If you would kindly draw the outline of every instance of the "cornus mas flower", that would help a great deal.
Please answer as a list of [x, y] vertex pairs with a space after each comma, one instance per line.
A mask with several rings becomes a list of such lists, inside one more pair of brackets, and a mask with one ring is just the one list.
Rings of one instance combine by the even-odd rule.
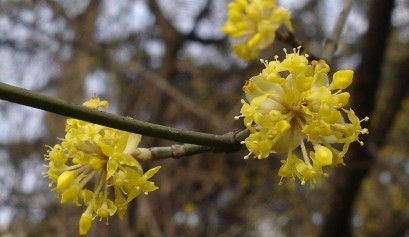
[[[45, 156], [49, 162], [46, 166], [49, 170], [43, 174], [51, 180], [50, 187], [61, 195], [61, 203], [73, 202], [78, 206], [85, 205], [86, 209], [79, 220], [79, 231], [81, 235], [86, 234], [91, 226], [92, 220], [99, 217], [100, 221], [104, 217], [108, 224], [108, 217], [117, 213], [122, 220], [126, 211], [128, 203], [142, 193], [146, 194], [157, 189], [153, 182], [148, 181], [161, 167], [155, 167], [144, 173], [140, 164], [132, 155], [137, 149], [142, 136], [74, 119], [67, 119], [66, 124], [66, 135], [62, 142], [51, 148]], [[108, 106], [107, 101], [101, 101], [96, 97], [82, 104], [89, 108], [106, 110]]]
[[233, 38], [238, 39], [239, 43], [238, 43], [232, 47], [234, 53], [241, 58], [245, 60], [251, 60], [256, 58], [261, 53], [259, 52], [272, 44], [275, 38], [276, 32], [283, 23], [292, 32], [292, 26], [290, 21], [291, 13], [285, 9], [280, 7], [276, 7], [276, 0], [237, 0], [228, 4], [228, 18], [226, 23], [222, 27], [222, 31], [224, 32]]
[[[299, 55], [299, 48], [290, 54], [286, 52], [286, 57], [281, 63], [276, 55], [276, 60], [270, 62], [264, 61], [265, 67], [261, 73], [247, 81], [243, 88], [248, 102], [242, 100], [241, 116], [235, 116], [236, 120], [243, 116], [245, 126], [252, 132], [243, 142], [250, 152], [245, 158], [253, 157], [259, 159], [266, 158], [272, 153], [287, 153], [287, 157], [284, 161], [278, 173], [279, 176], [291, 179], [299, 178], [303, 184], [310, 180], [314, 184], [319, 176], [326, 175], [323, 170], [323, 166], [335, 166], [343, 163], [343, 158], [351, 142], [357, 141], [362, 145], [364, 143], [359, 140], [358, 135], [368, 133], [367, 129], [361, 128], [360, 121], [352, 109], [343, 109], [350, 97], [349, 93], [341, 91], [351, 84], [354, 71], [346, 70], [337, 71], [330, 82], [328, 78], [329, 66], [322, 60], [309, 62], [306, 55]], [[301, 152], [294, 152], [298, 147]], [[369, 121], [367, 116], [363, 121]]]

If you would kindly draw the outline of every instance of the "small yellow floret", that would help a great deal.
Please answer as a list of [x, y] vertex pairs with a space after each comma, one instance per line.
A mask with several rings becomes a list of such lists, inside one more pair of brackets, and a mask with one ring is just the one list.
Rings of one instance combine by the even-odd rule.
[[281, 120], [277, 122], [275, 126], [275, 130], [279, 133], [278, 134], [284, 135], [283, 134], [288, 131], [291, 127], [290, 123], [286, 120]]
[[326, 147], [319, 145], [318, 144], [315, 148], [315, 160], [322, 166], [332, 165], [332, 160], [333, 156], [332, 152]]
[[62, 190], [66, 189], [70, 186], [71, 186], [73, 182], [76, 175], [77, 174], [73, 171], [64, 171], [58, 178], [57, 186], [56, 188], [60, 190]]
[[351, 70], [340, 70], [342, 71], [337, 71], [333, 76], [333, 80], [330, 86], [333, 89], [340, 89], [342, 90], [348, 87], [352, 82], [353, 75], [353, 71]]
[[76, 187], [69, 187], [62, 192], [61, 197], [61, 203], [64, 203], [74, 201], [78, 198], [79, 192], [78, 188]]
[[79, 223], [79, 233], [80, 235], [84, 235], [87, 234], [91, 226], [92, 222], [92, 214], [90, 212], [86, 211], [81, 215], [81, 217]]
[[102, 160], [96, 157], [94, 157], [90, 159], [89, 164], [90, 165], [92, 169], [96, 170], [100, 170], [103, 164]]
[[107, 101], [101, 101], [98, 97], [94, 97], [88, 101], [84, 102], [83, 105], [84, 106], [93, 109], [98, 109], [102, 107], [103, 110], [106, 110], [108, 106], [109, 105]]

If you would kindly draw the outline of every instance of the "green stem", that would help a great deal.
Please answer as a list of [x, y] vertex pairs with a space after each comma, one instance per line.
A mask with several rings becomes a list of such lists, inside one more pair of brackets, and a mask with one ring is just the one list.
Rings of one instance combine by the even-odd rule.
[[[212, 151], [213, 152], [231, 152], [239, 150], [242, 146], [230, 146], [229, 148], [219, 149], [206, 146], [191, 144], [174, 144], [174, 145], [166, 147], [137, 148], [135, 152], [131, 155], [136, 159], [141, 162], [146, 161], [158, 160], [170, 158], [178, 159], [179, 158], [208, 152]], [[235, 134], [236, 140], [244, 140], [249, 134], [249, 130], [244, 130]]]
[[176, 144], [168, 147], [159, 147], [141, 148], [137, 148], [135, 152], [132, 155], [139, 161], [159, 160], [163, 159], [172, 158], [177, 159], [185, 156], [189, 156], [197, 154], [204, 153], [214, 150], [214, 148], [198, 145], [188, 144], [184, 144], [180, 145]]
[[130, 132], [153, 137], [186, 143], [214, 147], [224, 150], [232, 150], [239, 149], [240, 145], [240, 141], [244, 140], [248, 135], [248, 131], [244, 130], [240, 132], [232, 132], [221, 135], [217, 135], [191, 131], [184, 130], [146, 122], [127, 117], [120, 116], [88, 108], [80, 105], [76, 105], [71, 103], [35, 92], [21, 88], [5, 84], [0, 82], [0, 99], [19, 104], [24, 105], [57, 114], [85, 121]]

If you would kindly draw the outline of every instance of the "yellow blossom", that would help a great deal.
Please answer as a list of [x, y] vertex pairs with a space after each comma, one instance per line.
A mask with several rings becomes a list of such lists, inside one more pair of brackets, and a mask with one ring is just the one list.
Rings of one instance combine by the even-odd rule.
[[226, 22], [222, 27], [222, 31], [239, 41], [236, 45], [233, 46], [233, 51], [236, 55], [245, 60], [251, 60], [256, 58], [260, 53], [260, 51], [265, 49], [272, 44], [275, 38], [276, 32], [283, 23], [292, 32], [292, 26], [290, 20], [291, 15], [290, 12], [283, 8], [276, 6], [276, 0], [236, 0], [228, 4], [228, 18]]
[[79, 222], [79, 231], [80, 235], [85, 235], [89, 230], [91, 226], [92, 222], [92, 213], [89, 211], [87, 211], [82, 214], [82, 215]]
[[[306, 55], [299, 55], [299, 48], [292, 53], [286, 53], [286, 57], [283, 61], [275, 60], [270, 62], [262, 61], [265, 65], [265, 69], [258, 75], [251, 78], [243, 88], [248, 102], [242, 100], [241, 115], [234, 118], [243, 117], [245, 126], [252, 132], [243, 142], [250, 152], [245, 158], [253, 157], [259, 159], [266, 158], [272, 153], [284, 153], [288, 156], [283, 162], [278, 174], [291, 180], [298, 178], [303, 185], [309, 180], [313, 185], [319, 177], [327, 175], [323, 171], [323, 167], [344, 164], [343, 159], [351, 143], [357, 141], [363, 146], [363, 142], [359, 141], [359, 135], [368, 133], [368, 130], [359, 124], [363, 121], [368, 121], [367, 117], [362, 120], [358, 119], [353, 110], [344, 108], [349, 99], [349, 93], [341, 91], [352, 83], [353, 71], [349, 70], [342, 70], [335, 73], [331, 81], [328, 76], [329, 66], [322, 60], [309, 62]], [[299, 152], [294, 151], [299, 147]], [[308, 152], [312, 147], [313, 151]], [[302, 159], [297, 157], [301, 155]]]
[[[66, 134], [61, 143], [51, 147], [46, 156], [48, 171], [43, 174], [52, 180], [50, 187], [54, 186], [53, 190], [60, 194], [62, 203], [72, 202], [78, 206], [83, 205], [87, 207], [79, 222], [79, 231], [81, 235], [86, 234], [91, 226], [92, 220], [98, 217], [107, 221], [109, 217], [117, 213], [123, 219], [128, 204], [142, 192], [146, 195], [158, 188], [153, 182], [148, 181], [161, 167], [156, 167], [151, 169], [144, 174], [141, 165], [133, 156], [141, 139], [140, 135], [126, 132], [74, 119], [67, 119], [65, 128]], [[89, 108], [106, 110], [109, 104], [95, 97], [83, 104]]]

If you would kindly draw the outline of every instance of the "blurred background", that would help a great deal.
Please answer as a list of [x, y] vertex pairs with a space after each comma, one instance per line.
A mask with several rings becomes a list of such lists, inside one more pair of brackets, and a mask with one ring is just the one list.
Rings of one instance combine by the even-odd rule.
[[[409, 100], [407, 96], [409, 81], [409, 0], [355, 0], [331, 66], [332, 72], [341, 69], [355, 69], [352, 104], [360, 118], [370, 116], [370, 122], [362, 125], [370, 128], [370, 134], [364, 137], [366, 147], [352, 146], [346, 166], [330, 170], [328, 178], [320, 180], [314, 189], [287, 182], [279, 186], [278, 170], [281, 157], [277, 156], [262, 160], [243, 160], [245, 151], [228, 154], [202, 154], [176, 160], [172, 159], [144, 163], [144, 168], [161, 165], [162, 169], [153, 179], [160, 189], [133, 201], [123, 222], [116, 216], [109, 219], [110, 225], [106, 226], [104, 221], [94, 221], [88, 236], [150, 236], [154, 237], [189, 236], [278, 236], [409, 236]], [[81, 103], [94, 95], [110, 102], [109, 112], [132, 117], [137, 119], [190, 130], [219, 134], [243, 129], [242, 122], [232, 119], [240, 111], [243, 94], [241, 88], [245, 81], [260, 72], [263, 65], [259, 62], [245, 63], [231, 55], [229, 39], [219, 30], [226, 17], [226, 0], [0, 0], [0, 81], [60, 98], [75, 103]], [[0, 236], [78, 236], [78, 222], [83, 209], [70, 204], [60, 205], [57, 195], [48, 189], [48, 180], [41, 177], [41, 172], [45, 171], [43, 157], [47, 149], [44, 144], [55, 145], [63, 135], [65, 118], [0, 100]], [[307, 50], [319, 56], [327, 39], [330, 35], [343, 4], [341, 0], [282, 0], [277, 3], [291, 10], [296, 37]], [[283, 46], [293, 51], [288, 45], [277, 42], [260, 57], [271, 61], [275, 55], [283, 56]], [[171, 145], [171, 142], [144, 137], [142, 147]]]

